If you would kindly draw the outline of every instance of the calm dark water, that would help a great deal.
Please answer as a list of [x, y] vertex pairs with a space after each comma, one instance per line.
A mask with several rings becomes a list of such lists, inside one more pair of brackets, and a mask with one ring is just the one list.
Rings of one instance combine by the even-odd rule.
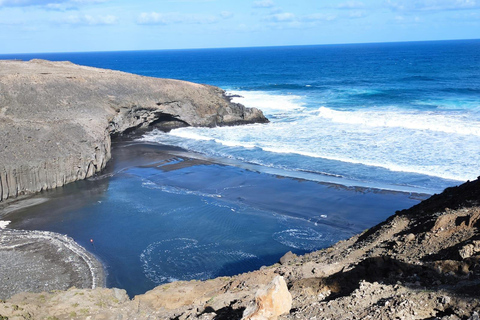
[[124, 288], [131, 295], [140, 294], [160, 284], [176, 280], [207, 279], [212, 277], [233, 275], [273, 264], [288, 250], [300, 254], [325, 247], [366, 229], [383, 220], [396, 211], [419, 202], [408, 194], [324, 184], [306, 180], [287, 178], [245, 169], [240, 166], [226, 166], [203, 160], [189, 158], [187, 153], [164, 147], [140, 144], [115, 148], [112, 161], [103, 175], [47, 192], [38, 196], [51, 198], [48, 202], [10, 214], [3, 219], [12, 221], [11, 228], [47, 230], [67, 234], [100, 258], [106, 266], [109, 286]]

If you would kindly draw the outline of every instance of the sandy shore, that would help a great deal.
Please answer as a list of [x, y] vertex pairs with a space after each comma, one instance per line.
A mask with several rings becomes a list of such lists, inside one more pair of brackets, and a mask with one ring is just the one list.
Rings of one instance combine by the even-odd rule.
[[57, 233], [41, 231], [28, 231], [5, 229], [0, 229], [0, 273], [2, 281], [0, 281], [0, 299], [6, 299], [20, 292], [39, 292], [57, 290], [65, 290], [71, 287], [86, 288], [104, 287], [105, 279], [103, 267], [99, 261], [71, 238]]

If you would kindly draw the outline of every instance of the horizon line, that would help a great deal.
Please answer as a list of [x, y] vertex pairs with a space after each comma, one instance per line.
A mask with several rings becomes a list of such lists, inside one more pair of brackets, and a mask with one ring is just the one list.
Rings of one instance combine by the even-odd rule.
[[297, 47], [329, 46], [355, 45], [366, 44], [383, 44], [406, 43], [436, 42], [472, 41], [479, 41], [480, 38], [465, 38], [460, 39], [453, 39], [419, 40], [390, 41], [364, 42], [335, 43], [313, 44], [272, 45], [260, 46], [262, 45], [254, 46], [242, 46], [220, 47], [204, 47], [182, 48], [149, 49], [131, 49], [109, 50], [74, 51], [57, 51], [33, 52], [0, 53], [0, 56], [15, 55], [24, 55], [47, 54], [58, 54], [81, 53], [97, 53], [120, 52], [164, 51], [202, 50], [221, 49], [265, 48]]

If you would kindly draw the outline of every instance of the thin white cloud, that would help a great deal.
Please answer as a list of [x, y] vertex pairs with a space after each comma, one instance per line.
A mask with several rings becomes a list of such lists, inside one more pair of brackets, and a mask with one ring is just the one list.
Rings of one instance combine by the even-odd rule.
[[63, 1], [46, 0], [48, 1], [42, 0], [0, 0], [0, 6], [6, 6], [4, 7], [12, 6], [10, 7], [19, 6], [28, 6], [43, 5], [47, 5], [51, 3], [60, 3]]
[[163, 13], [151, 12], [149, 13], [141, 13], [137, 19], [137, 24], [144, 25], [159, 25], [182, 24], [210, 24], [219, 22], [219, 17], [224, 17], [220, 14], [219, 16], [210, 15], [192, 14], [168, 13]]
[[273, 14], [271, 15], [266, 18], [268, 21], [277, 22], [290, 22], [296, 20], [296, 18], [295, 14], [286, 12], [282, 13]]
[[88, 4], [103, 3], [108, 1], [110, 0], [70, 0], [70, 2], [80, 4]]
[[259, 1], [254, 1], [253, 6], [255, 8], [270, 8], [274, 7], [275, 4], [274, 3], [272, 0], [257, 0]]
[[357, 1], [349, 1], [342, 3], [338, 4], [336, 8], [341, 9], [361, 9], [365, 8], [365, 4], [363, 2]]
[[354, 10], [348, 13], [348, 18], [352, 19], [363, 18], [367, 16], [367, 12], [364, 10]]
[[298, 29], [303, 28], [310, 28], [315, 26], [320, 23], [321, 24], [330, 22], [336, 20], [339, 16], [335, 14], [331, 13], [317, 13], [305, 15], [297, 15], [293, 13], [287, 12], [282, 12], [284, 13], [272, 14], [263, 19], [268, 22], [268, 26], [276, 28], [294, 28]]
[[409, 16], [400, 15], [396, 15], [398, 16], [395, 16], [393, 21], [399, 25], [406, 27], [407, 26], [417, 25], [421, 23], [422, 21], [421, 17], [415, 16], [407, 15]]
[[461, 13], [459, 13], [453, 16], [452, 18], [457, 20], [466, 21], [480, 21], [480, 12], [474, 12], [464, 11]]
[[337, 17], [336, 15], [332, 14], [319, 13], [316, 13], [308, 15], [302, 17], [302, 20], [311, 22], [318, 21], [332, 21], [336, 19]]
[[235, 32], [236, 31], [244, 33], [249, 33], [261, 31], [263, 28], [264, 30], [264, 25], [261, 26], [257, 25], [247, 25], [243, 23], [241, 24], [240, 24], [235, 28]]
[[438, 11], [461, 10], [476, 9], [480, 8], [480, 1], [476, 0], [387, 0], [386, 5], [390, 8], [395, 11], [403, 11], [407, 12], [409, 11], [413, 12], [418, 11]]
[[220, 14], [220, 16], [224, 19], [228, 19], [233, 17], [234, 15], [234, 13], [229, 11], [222, 11]]
[[58, 9], [63, 6], [65, 7], [82, 5], [100, 3], [105, 2], [110, 0], [0, 0], [0, 7], [25, 7], [34, 6], [43, 7], [49, 9]]
[[118, 23], [118, 17], [112, 15], [96, 16], [86, 14], [82, 15], [69, 15], [57, 21], [61, 24], [66, 24], [76, 26], [92, 26], [109, 25], [113, 25]]

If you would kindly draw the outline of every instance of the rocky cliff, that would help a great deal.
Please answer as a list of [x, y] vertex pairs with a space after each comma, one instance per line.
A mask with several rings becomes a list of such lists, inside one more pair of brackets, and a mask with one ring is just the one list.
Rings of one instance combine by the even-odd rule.
[[110, 158], [111, 136], [139, 127], [158, 126], [164, 130], [184, 126], [212, 126], [267, 122], [261, 111], [230, 102], [223, 90], [215, 87], [174, 80], [151, 78], [120, 72], [76, 65], [69, 62], [53, 62], [41, 60], [33, 60], [28, 62], [16, 61], [0, 61], [0, 201], [19, 196], [53, 188], [78, 180], [87, 178], [103, 169]]
[[[236, 319], [355, 319], [414, 319], [475, 320], [480, 318], [480, 179], [446, 190], [442, 194], [436, 195], [407, 210], [400, 211], [382, 223], [361, 234], [322, 250], [301, 256], [289, 253], [280, 259], [280, 263], [252, 272], [230, 277], [223, 277], [205, 281], [175, 282], [163, 285], [130, 300], [124, 290], [99, 288], [95, 289], [72, 289], [47, 293], [19, 293], [0, 305], [0, 315], [12, 319], [45, 319], [49, 317], [60, 319]], [[255, 300], [259, 311], [254, 315], [248, 312]], [[278, 293], [268, 295], [268, 290]]]

